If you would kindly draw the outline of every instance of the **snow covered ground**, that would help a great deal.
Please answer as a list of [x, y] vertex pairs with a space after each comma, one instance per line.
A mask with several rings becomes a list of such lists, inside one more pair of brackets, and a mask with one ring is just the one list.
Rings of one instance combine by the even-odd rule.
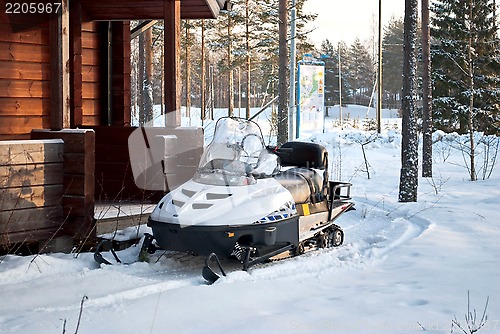
[[[434, 148], [434, 178], [419, 180], [418, 202], [405, 204], [397, 202], [400, 164], [400, 136], [397, 130], [386, 130], [382, 135], [373, 137], [360, 130], [328, 129], [328, 133], [311, 135], [308, 139], [325, 145], [330, 152], [331, 175], [353, 183], [352, 193], [357, 209], [344, 215], [337, 221], [345, 230], [345, 244], [339, 248], [322, 250], [287, 260], [258, 266], [246, 273], [229, 266], [229, 274], [211, 286], [206, 285], [200, 275], [204, 258], [161, 257], [157, 262], [98, 267], [91, 254], [51, 254], [26, 257], [11, 255], [0, 257], [0, 333], [51, 333], [75, 332], [81, 310], [78, 333], [404, 333], [424, 331], [449, 334], [454, 316], [464, 325], [467, 311], [467, 292], [470, 291], [470, 311], [476, 310], [479, 323], [488, 296], [488, 322], [478, 333], [500, 333], [500, 221], [498, 214], [500, 191], [500, 171], [497, 165], [488, 180], [469, 181], [462, 152], [456, 149], [459, 136], [436, 133]], [[118, 252], [124, 262], [133, 262], [138, 254], [139, 246]], [[370, 175], [368, 179], [360, 143], [375, 139], [365, 146]]]

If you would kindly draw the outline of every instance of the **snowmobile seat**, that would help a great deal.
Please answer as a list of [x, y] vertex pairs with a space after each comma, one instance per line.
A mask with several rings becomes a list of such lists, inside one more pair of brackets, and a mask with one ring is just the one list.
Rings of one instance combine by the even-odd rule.
[[[292, 193], [296, 203], [305, 203], [309, 201], [313, 203], [323, 200], [326, 195], [328, 176], [328, 152], [324, 146], [315, 143], [299, 142], [294, 141], [283, 144], [278, 152], [281, 166], [296, 166], [277, 175], [276, 179], [287, 189]], [[323, 170], [323, 175], [321, 176], [313, 169]], [[306, 185], [310, 188], [307, 192]], [[303, 184], [304, 181], [308, 183]]]
[[275, 179], [285, 188], [290, 192], [296, 204], [315, 202], [315, 198], [322, 192], [323, 186], [323, 179], [315, 170], [303, 168], [291, 168], [274, 176]]
[[[283, 153], [279, 153], [281, 166], [292, 166], [308, 168], [314, 168], [323, 170], [327, 169], [328, 161], [328, 152], [325, 147], [315, 143], [301, 142], [292, 142], [288, 142], [282, 145]], [[286, 152], [287, 148], [291, 152]]]

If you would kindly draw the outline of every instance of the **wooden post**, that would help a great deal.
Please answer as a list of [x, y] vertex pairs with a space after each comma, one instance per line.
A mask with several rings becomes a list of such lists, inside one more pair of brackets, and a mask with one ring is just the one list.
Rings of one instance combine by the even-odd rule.
[[51, 60], [51, 76], [50, 80], [51, 90], [51, 130], [57, 130], [70, 127], [70, 116], [69, 109], [70, 105], [69, 82], [69, 23], [68, 0], [63, 0], [61, 6], [61, 15], [57, 15], [50, 21], [49, 28], [49, 33]]
[[81, 126], [83, 124], [82, 103], [82, 23], [81, 2], [79, 1], [71, 1], [70, 6], [70, 40], [69, 44], [70, 58], [70, 77], [72, 85], [70, 93], [71, 127]]
[[0, 141], [0, 245], [7, 245], [17, 243], [29, 243], [53, 238], [64, 224], [61, 197], [63, 193], [63, 140], [22, 140], [20, 141]]
[[130, 22], [113, 22], [112, 26], [113, 34], [112, 32], [113, 43], [112, 47], [113, 61], [112, 88], [113, 99], [112, 110], [112, 125], [119, 126], [130, 126], [131, 120], [131, 79], [130, 50]]
[[166, 125], [170, 127], [176, 127], [181, 125], [180, 101], [181, 99], [180, 72], [180, 40], [181, 36], [180, 29], [180, 22], [181, 18], [180, 13], [180, 0], [166, 0], [164, 3], [164, 59], [165, 111]]

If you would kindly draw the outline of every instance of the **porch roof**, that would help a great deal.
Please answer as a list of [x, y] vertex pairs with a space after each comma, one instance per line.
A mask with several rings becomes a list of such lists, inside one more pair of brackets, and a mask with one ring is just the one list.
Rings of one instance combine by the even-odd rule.
[[[82, 17], [84, 21], [115, 20], [130, 20], [165, 19], [164, 9], [166, 3], [174, 0], [101, 0], [97, 1], [93, 0], [81, 0], [82, 8]], [[216, 18], [224, 4], [226, 0], [179, 0], [181, 7], [181, 19], [207, 19]]]

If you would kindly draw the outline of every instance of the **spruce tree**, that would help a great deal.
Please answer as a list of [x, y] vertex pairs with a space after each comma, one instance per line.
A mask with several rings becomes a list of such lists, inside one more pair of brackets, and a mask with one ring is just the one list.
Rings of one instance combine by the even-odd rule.
[[[433, 13], [432, 30], [431, 34], [433, 37], [432, 54], [434, 89], [434, 100], [433, 109], [435, 124], [437, 128], [447, 131], [457, 131], [461, 133], [469, 132], [469, 115], [473, 120], [473, 128], [477, 131], [499, 134], [500, 106], [498, 102], [500, 98], [500, 43], [498, 35], [494, 0], [436, 0], [431, 8]], [[468, 108], [473, 94], [473, 108]], [[469, 48], [472, 53], [469, 61]], [[471, 82], [470, 73], [474, 76]]]
[[335, 49], [332, 43], [327, 39], [322, 42], [320, 51], [325, 57], [324, 61], [325, 65], [325, 81], [324, 85], [325, 105], [332, 105], [337, 104], [339, 100], [338, 88], [338, 61], [335, 60]]
[[369, 52], [365, 46], [363, 46], [360, 40], [357, 37], [349, 49], [349, 59], [348, 66], [351, 79], [351, 88], [354, 92], [355, 101], [363, 104], [368, 102], [370, 97], [375, 77], [373, 62], [373, 60]]

